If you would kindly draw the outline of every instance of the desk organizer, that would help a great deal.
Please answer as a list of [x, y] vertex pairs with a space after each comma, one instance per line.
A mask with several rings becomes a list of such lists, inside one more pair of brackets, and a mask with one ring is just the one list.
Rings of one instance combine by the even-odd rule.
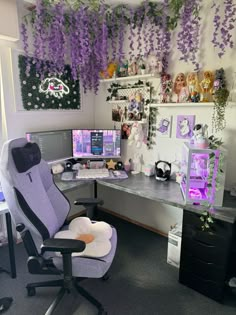
[[180, 185], [184, 200], [189, 204], [209, 204], [217, 206], [221, 206], [223, 201], [223, 197], [225, 177], [225, 160], [226, 152], [222, 150], [204, 149], [200, 149], [189, 143], [184, 143], [183, 146], [182, 152], [181, 171], [182, 177]]

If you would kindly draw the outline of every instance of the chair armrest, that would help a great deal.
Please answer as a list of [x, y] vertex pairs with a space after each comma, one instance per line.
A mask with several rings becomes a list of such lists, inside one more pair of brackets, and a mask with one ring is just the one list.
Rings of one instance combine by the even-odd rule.
[[80, 198], [74, 201], [74, 205], [81, 205], [88, 206], [103, 205], [103, 200], [102, 200], [98, 198]]
[[69, 239], [63, 239], [51, 238], [46, 240], [45, 240], [41, 246], [41, 250], [42, 254], [47, 251], [58, 252], [59, 252], [62, 254], [77, 252], [81, 252], [85, 249], [86, 245], [85, 242], [79, 240]]

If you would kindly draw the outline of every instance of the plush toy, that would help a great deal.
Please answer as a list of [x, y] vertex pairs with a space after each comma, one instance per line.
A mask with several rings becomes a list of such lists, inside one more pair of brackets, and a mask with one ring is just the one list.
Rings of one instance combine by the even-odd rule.
[[224, 70], [225, 69], [221, 68], [215, 71], [215, 79], [213, 85], [213, 94], [212, 92], [213, 96], [217, 90], [221, 89], [226, 87], [225, 75]]
[[106, 79], [112, 78], [115, 73], [117, 69], [117, 64], [112, 62], [111, 61], [108, 65], [107, 69], [105, 71], [101, 71], [100, 74], [101, 78]]
[[[53, 238], [72, 239], [80, 240], [86, 243], [85, 251], [77, 253], [72, 253], [72, 256], [102, 257], [108, 254], [111, 248], [111, 244], [110, 240], [112, 235], [112, 229], [110, 225], [103, 221], [99, 222], [91, 222], [89, 218], [85, 217], [80, 217], [72, 220], [67, 230], [60, 231], [55, 234]], [[62, 254], [58, 253], [56, 254], [59, 256]]]
[[132, 126], [131, 132], [129, 137], [128, 140], [128, 144], [131, 145], [135, 144], [136, 148], [140, 148], [142, 145], [142, 144], [144, 137], [142, 125], [138, 122], [134, 122], [134, 124]]
[[155, 54], [150, 54], [147, 59], [147, 67], [148, 73], [156, 75], [157, 74], [161, 73], [162, 71], [162, 64], [158, 59]]

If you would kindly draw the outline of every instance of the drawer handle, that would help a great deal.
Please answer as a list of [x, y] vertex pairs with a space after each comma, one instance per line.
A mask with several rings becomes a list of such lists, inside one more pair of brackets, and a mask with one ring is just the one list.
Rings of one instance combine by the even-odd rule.
[[210, 248], [214, 248], [216, 246], [208, 244], [202, 241], [195, 239], [196, 242], [206, 247]]

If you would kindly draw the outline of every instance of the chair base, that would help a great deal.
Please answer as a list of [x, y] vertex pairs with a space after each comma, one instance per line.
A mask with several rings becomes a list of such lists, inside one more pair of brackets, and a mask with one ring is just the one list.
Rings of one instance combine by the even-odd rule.
[[37, 293], [35, 289], [39, 287], [61, 287], [56, 297], [46, 312], [45, 315], [52, 315], [57, 306], [66, 294], [70, 294], [70, 291], [74, 288], [75, 288], [77, 292], [92, 304], [98, 309], [98, 315], [106, 315], [107, 313], [104, 309], [101, 303], [91, 295], [83, 288], [77, 282], [81, 279], [73, 278], [72, 283], [71, 281], [71, 286], [68, 290], [68, 287], [65, 287], [64, 283], [65, 283], [63, 279], [34, 283], [27, 284], [26, 288], [27, 290], [28, 296], [33, 296]]

